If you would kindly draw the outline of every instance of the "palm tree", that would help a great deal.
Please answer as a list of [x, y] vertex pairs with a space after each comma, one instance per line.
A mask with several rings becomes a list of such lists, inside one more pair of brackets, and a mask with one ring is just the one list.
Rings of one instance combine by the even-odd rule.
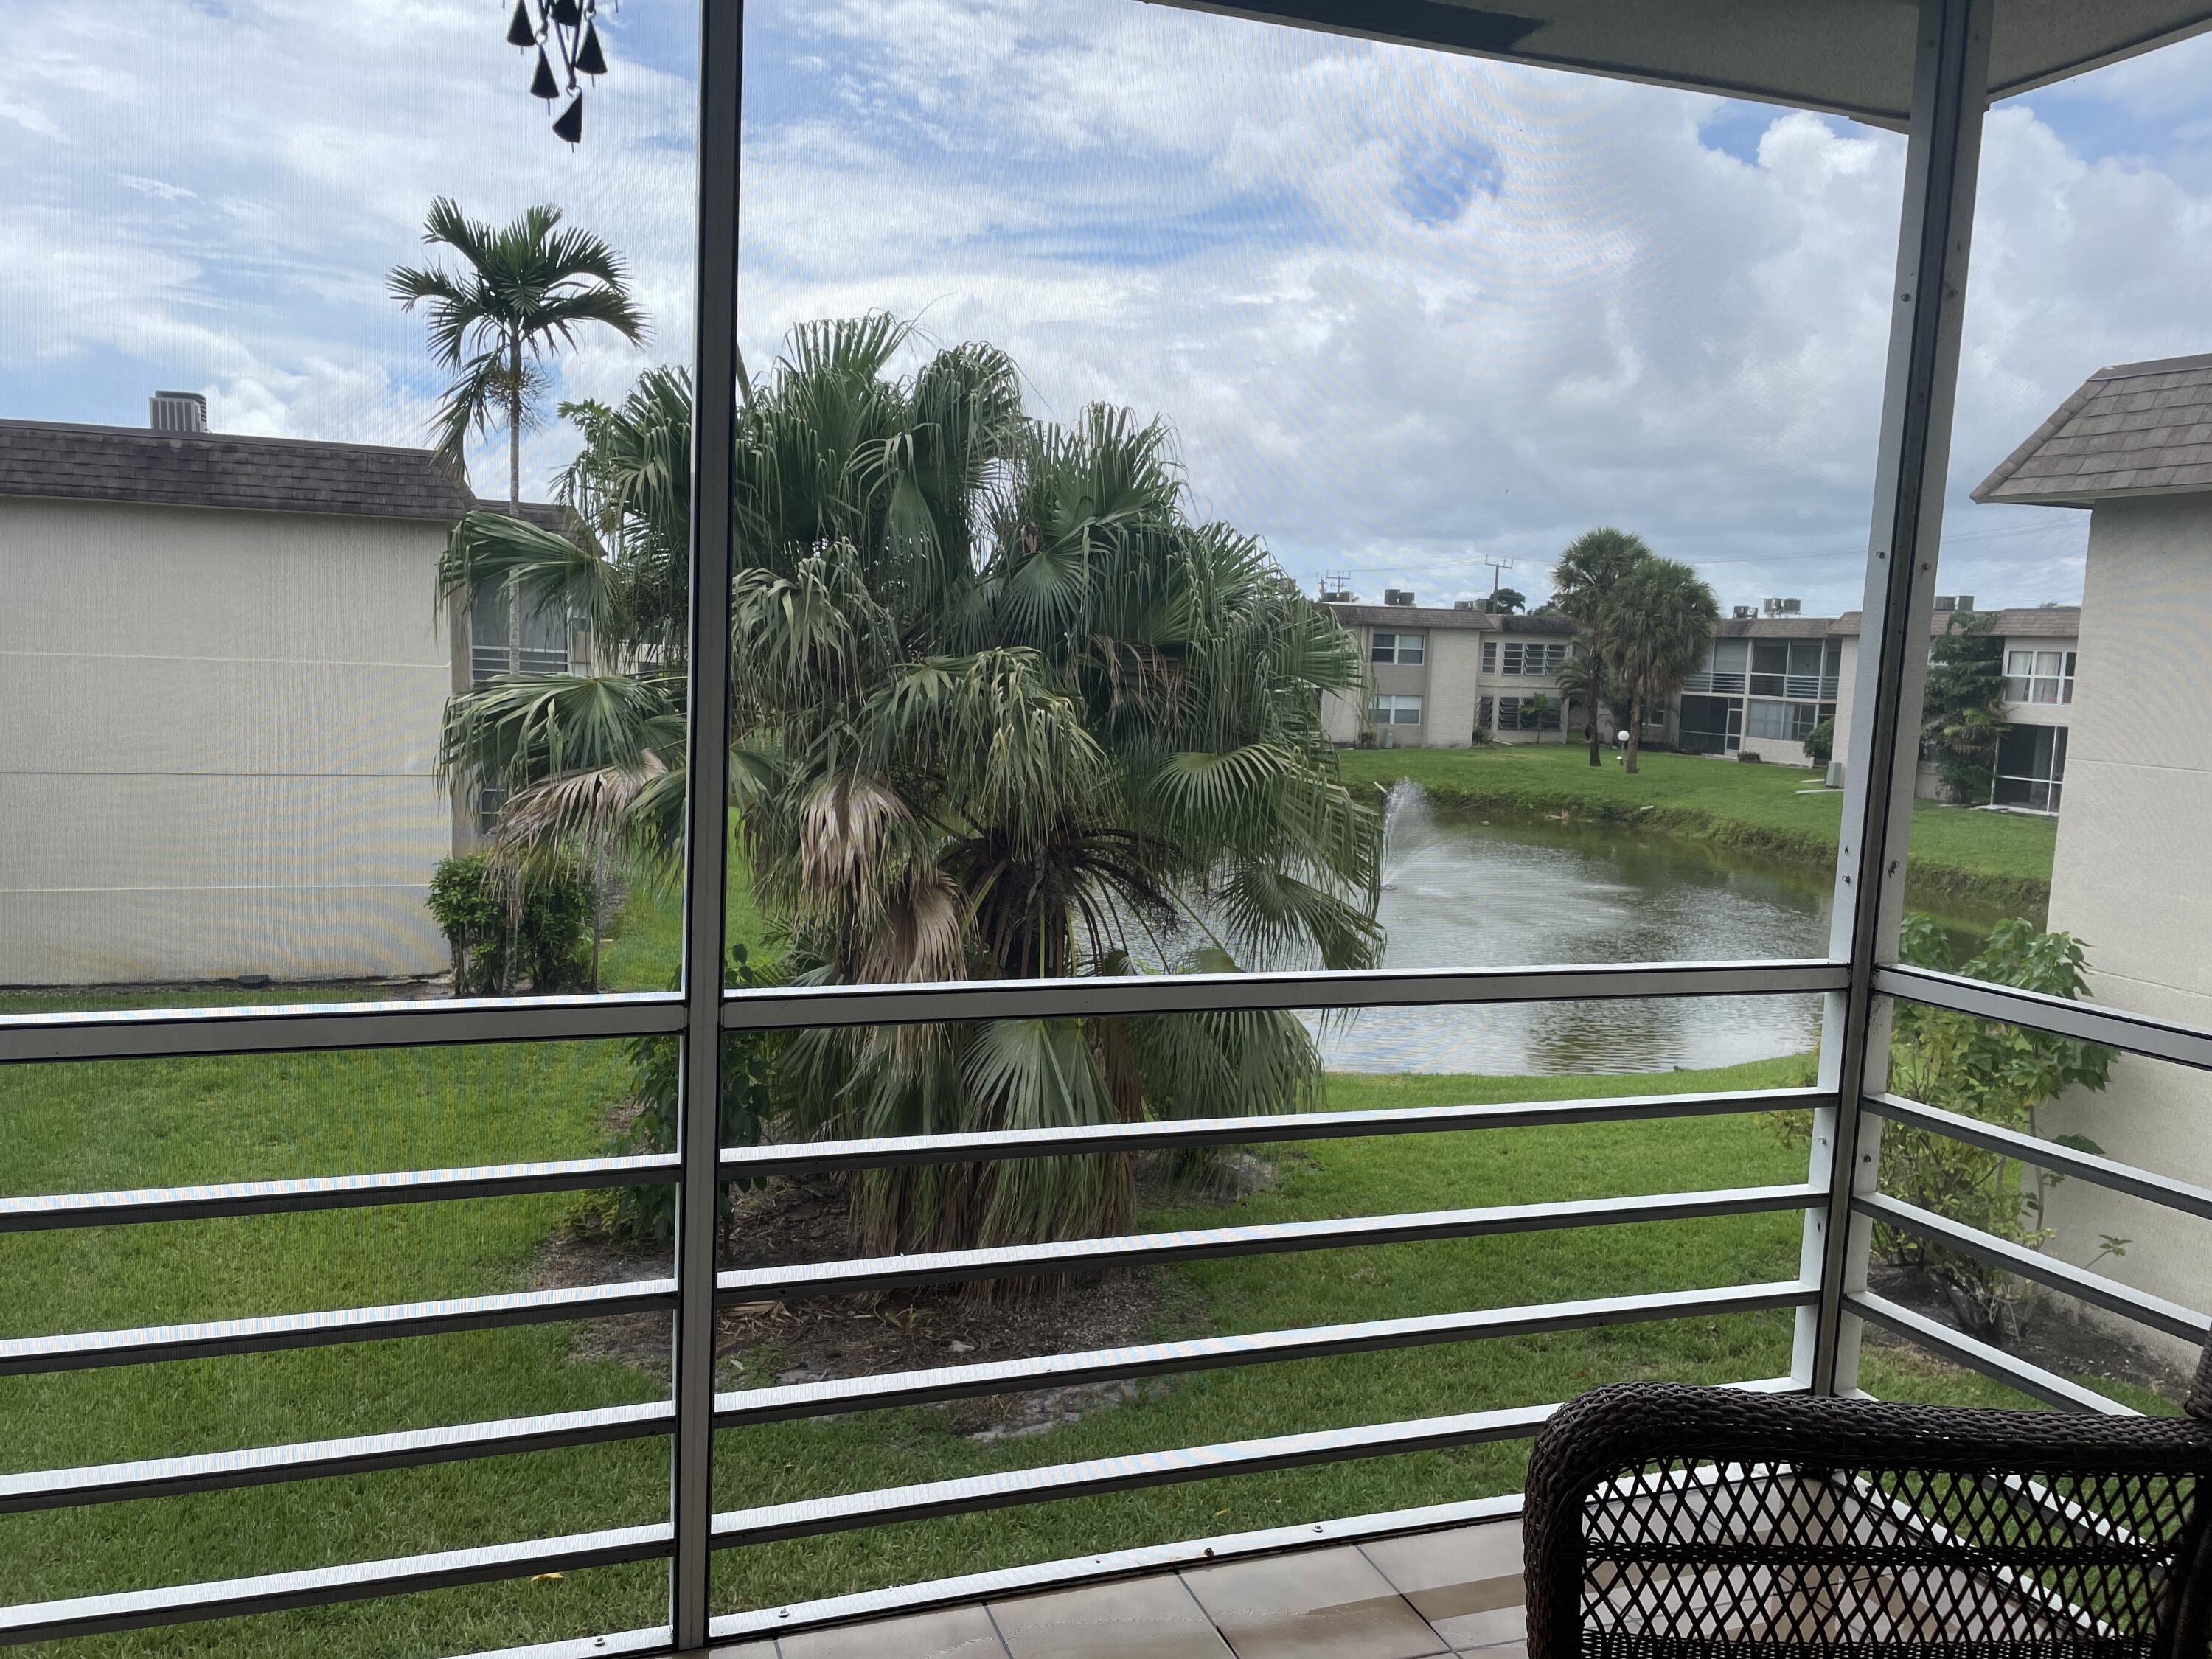
[[1583, 655], [1591, 665], [1589, 682], [1583, 690], [1589, 716], [1589, 764], [1595, 768], [1602, 764], [1599, 710], [1619, 698], [1604, 683], [1612, 662], [1607, 640], [1608, 601], [1615, 588], [1632, 571], [1654, 556], [1641, 537], [1606, 526], [1583, 533], [1562, 552], [1553, 574], [1553, 605], [1580, 625]]
[[[1602, 701], [1607, 690], [1603, 662], [1579, 644], [1561, 666], [1557, 676], [1558, 687], [1567, 713], [1563, 718], [1563, 727], [1570, 721], [1572, 710], [1578, 707], [1584, 711], [1589, 731], [1598, 732], [1603, 711]], [[1567, 740], [1563, 729], [1563, 743]]]
[[[1357, 695], [1364, 670], [1354, 638], [1291, 585], [1254, 538], [1190, 517], [1167, 429], [1099, 407], [1061, 428], [1024, 417], [1015, 365], [985, 344], [939, 350], [903, 379], [890, 373], [910, 331], [883, 316], [802, 327], [737, 414], [730, 785], [757, 901], [787, 937], [782, 971], [802, 982], [910, 981], [1374, 963], [1381, 815], [1345, 785], [1319, 717], [1322, 692]], [[498, 575], [572, 604], [609, 633], [600, 675], [485, 686], [454, 699], [441, 760], [451, 787], [492, 778], [515, 788], [506, 830], [519, 837], [580, 839], [601, 805], [619, 814], [630, 857], [668, 859], [680, 836], [682, 682], [671, 670], [660, 560], [684, 544], [684, 498], [665, 464], [689, 451], [688, 402], [650, 374], [619, 409], [580, 410], [588, 444], [563, 489], [592, 532], [591, 554], [499, 514], [473, 514], [454, 534], [441, 576], [450, 593]], [[1293, 1109], [1316, 1097], [1320, 1061], [1307, 1028], [1288, 1014], [1237, 1013], [981, 1021], [926, 1028], [811, 1031], [790, 1039], [778, 1065], [789, 1132], [884, 1135]], [[1125, 1224], [1134, 1199], [1126, 1159], [1081, 1158], [881, 1171], [854, 1177], [855, 1228], [863, 1248], [882, 1253], [1095, 1234]]]
[[1604, 619], [1610, 667], [1617, 683], [1626, 690], [1630, 700], [1625, 767], [1630, 774], [1637, 771], [1639, 738], [1646, 707], [1678, 691], [1684, 678], [1702, 664], [1711, 648], [1719, 609], [1714, 592], [1689, 564], [1670, 559], [1648, 556], [1616, 585], [1607, 603]]
[[646, 324], [629, 296], [627, 267], [608, 243], [586, 231], [562, 228], [562, 210], [553, 205], [533, 206], [499, 228], [466, 218], [450, 198], [434, 199], [425, 222], [423, 242], [452, 249], [465, 264], [459, 275], [438, 267], [397, 267], [388, 275], [387, 288], [409, 313], [420, 302], [428, 307], [432, 354], [457, 376], [444, 395], [436, 423], [438, 453], [459, 469], [468, 437], [504, 419], [509, 439], [509, 508], [520, 509], [520, 446], [545, 385], [544, 359], [574, 343], [579, 328], [604, 325], [635, 344], [645, 338]]
[[[458, 275], [438, 267], [395, 267], [386, 283], [404, 310], [428, 305], [433, 356], [456, 375], [444, 395], [436, 425], [438, 453], [459, 473], [467, 439], [502, 418], [509, 437], [509, 514], [520, 515], [520, 436], [532, 422], [548, 377], [544, 361], [588, 325], [605, 325], [635, 343], [645, 338], [645, 322], [628, 295], [626, 267], [608, 243], [586, 231], [561, 228], [562, 212], [552, 205], [532, 206], [501, 228], [468, 219], [450, 198], [434, 199], [425, 222], [423, 241], [459, 253], [465, 269]], [[510, 582], [506, 594], [507, 673], [520, 676], [525, 611], [520, 592]], [[520, 879], [509, 882], [507, 973], [514, 970], [514, 936], [521, 919]], [[477, 603], [479, 589], [457, 597], [464, 607]], [[594, 918], [594, 980], [599, 939]]]

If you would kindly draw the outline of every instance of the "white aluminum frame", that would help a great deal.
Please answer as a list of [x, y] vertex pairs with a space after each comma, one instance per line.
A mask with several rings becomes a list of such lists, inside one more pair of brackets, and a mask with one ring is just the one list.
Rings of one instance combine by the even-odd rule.
[[[1908, 968], [1895, 961], [1918, 708], [1933, 591], [1987, 59], [1990, 0], [1923, 0], [1857, 686], [1847, 751], [1872, 757], [1848, 783], [1830, 955], [1809, 961], [1204, 975], [726, 991], [722, 982], [731, 446], [734, 405], [743, 0], [702, 0], [689, 764], [683, 989], [671, 994], [0, 1016], [0, 1064], [663, 1036], [684, 1043], [682, 1116], [674, 1153], [0, 1200], [0, 1234], [659, 1183], [674, 1185], [679, 1212], [672, 1276], [628, 1284], [0, 1341], [0, 1374], [79, 1369], [647, 1310], [673, 1316], [672, 1397], [636, 1406], [0, 1477], [0, 1514], [176, 1495], [664, 1435], [672, 1444], [670, 1518], [658, 1524], [313, 1570], [0, 1608], [0, 1645], [321, 1604], [620, 1562], [665, 1559], [671, 1570], [670, 1624], [543, 1651], [681, 1652], [766, 1628], [767, 1613], [712, 1619], [708, 1581], [713, 1549], [1031, 1501], [1533, 1434], [1552, 1405], [1311, 1433], [714, 1514], [710, 1477], [717, 1430], [998, 1392], [1668, 1318], [1794, 1308], [1799, 1321], [1792, 1375], [1736, 1387], [1855, 1393], [1858, 1324], [1869, 1319], [2066, 1409], [2126, 1409], [1868, 1292], [1865, 1235], [1872, 1220], [1914, 1230], [2172, 1335], [2202, 1336], [2212, 1319], [1882, 1197], [1873, 1179], [1881, 1121], [1907, 1122], [2198, 1216], [2212, 1218], [2212, 1191], [1885, 1095], [1887, 1003], [1904, 998], [2212, 1070], [2212, 1033]], [[1812, 1089], [1437, 1108], [726, 1149], [715, 1144], [722, 1032], [1001, 1018], [1224, 1009], [1289, 1009], [1813, 993], [1827, 998], [1819, 1083]], [[1815, 1149], [1803, 1184], [1284, 1224], [717, 1273], [712, 1252], [717, 1185], [740, 1177], [1105, 1151], [1524, 1127], [1809, 1108]], [[716, 1394], [713, 1319], [720, 1304], [1048, 1270], [1073, 1261], [1134, 1263], [1796, 1209], [1807, 1212], [1802, 1272], [1795, 1280], [1258, 1334]], [[778, 1610], [776, 1630], [959, 1596], [980, 1578]], [[1141, 1570], [1199, 1547], [1168, 1545], [991, 1576], [1030, 1588]], [[1440, 1522], [1423, 1511], [1216, 1541], [1233, 1553]], [[1452, 1511], [1509, 1512], [1511, 1498]]]

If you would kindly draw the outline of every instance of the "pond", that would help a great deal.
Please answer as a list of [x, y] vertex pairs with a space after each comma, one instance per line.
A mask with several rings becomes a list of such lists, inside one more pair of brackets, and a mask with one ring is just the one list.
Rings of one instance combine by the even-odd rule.
[[[1429, 968], [1806, 957], [1826, 954], [1832, 894], [1826, 872], [1721, 850], [1695, 841], [1540, 823], [1493, 823], [1431, 811], [1417, 786], [1401, 781], [1390, 792], [1380, 919], [1386, 930], [1385, 967]], [[1331, 1070], [1566, 1075], [1700, 1069], [1808, 1052], [1819, 1041], [1820, 998], [1786, 996], [1375, 1009], [1316, 1022], [1324, 1056]]]

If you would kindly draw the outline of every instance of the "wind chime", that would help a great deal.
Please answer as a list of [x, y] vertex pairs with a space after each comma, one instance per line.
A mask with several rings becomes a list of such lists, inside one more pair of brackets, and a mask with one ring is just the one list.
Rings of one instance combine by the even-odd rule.
[[506, 37], [509, 44], [522, 49], [537, 48], [536, 67], [531, 87], [532, 94], [551, 103], [565, 94], [571, 101], [551, 125], [555, 135], [574, 147], [582, 137], [583, 98], [578, 76], [596, 77], [607, 72], [607, 64], [594, 22], [598, 0], [517, 0]]

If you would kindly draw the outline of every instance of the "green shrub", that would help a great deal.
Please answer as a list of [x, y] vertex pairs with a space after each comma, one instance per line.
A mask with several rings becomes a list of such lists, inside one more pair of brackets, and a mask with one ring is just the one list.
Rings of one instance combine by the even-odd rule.
[[[443, 859], [434, 871], [427, 903], [447, 942], [453, 963], [455, 996], [496, 994], [506, 981], [510, 876], [482, 852]], [[553, 994], [583, 989], [588, 984], [593, 898], [590, 879], [575, 862], [563, 858], [548, 869], [532, 868], [522, 876], [520, 915], [514, 933], [519, 975], [537, 994]]]
[[[2069, 1088], [2102, 1091], [2114, 1054], [2109, 1048], [1933, 1006], [1899, 1001], [1890, 1051], [1889, 1091], [1915, 1101], [2031, 1135], [2039, 1135], [2039, 1110]], [[2063, 1177], [1932, 1131], [1891, 1123], [1881, 1139], [1880, 1188], [1891, 1196], [2027, 1249], [2039, 1251], [2053, 1235], [2044, 1223], [2045, 1194]], [[2021, 918], [2001, 922], [1973, 959], [1955, 967], [1943, 927], [1925, 914], [1905, 917], [1899, 954], [1906, 963], [2071, 1000], [2085, 991], [2083, 948], [2067, 933], [2045, 933]], [[1895, 1266], [1925, 1278], [1942, 1294], [1964, 1330], [2000, 1345], [2017, 1337], [2027, 1282], [1990, 1262], [1936, 1245], [1915, 1233], [1877, 1223], [1873, 1246]], [[2094, 1154], [2101, 1150], [2085, 1136], [2064, 1135], [2058, 1143]], [[1785, 1139], [1804, 1139], [1805, 1125], [1796, 1118], [1781, 1124]], [[2124, 1255], [2129, 1240], [2106, 1236], [2102, 1254]]]
[[1816, 768], [1826, 769], [1832, 756], [1835, 735], [1835, 723], [1832, 716], [1820, 721], [1806, 734], [1802, 744], [1809, 763]]

